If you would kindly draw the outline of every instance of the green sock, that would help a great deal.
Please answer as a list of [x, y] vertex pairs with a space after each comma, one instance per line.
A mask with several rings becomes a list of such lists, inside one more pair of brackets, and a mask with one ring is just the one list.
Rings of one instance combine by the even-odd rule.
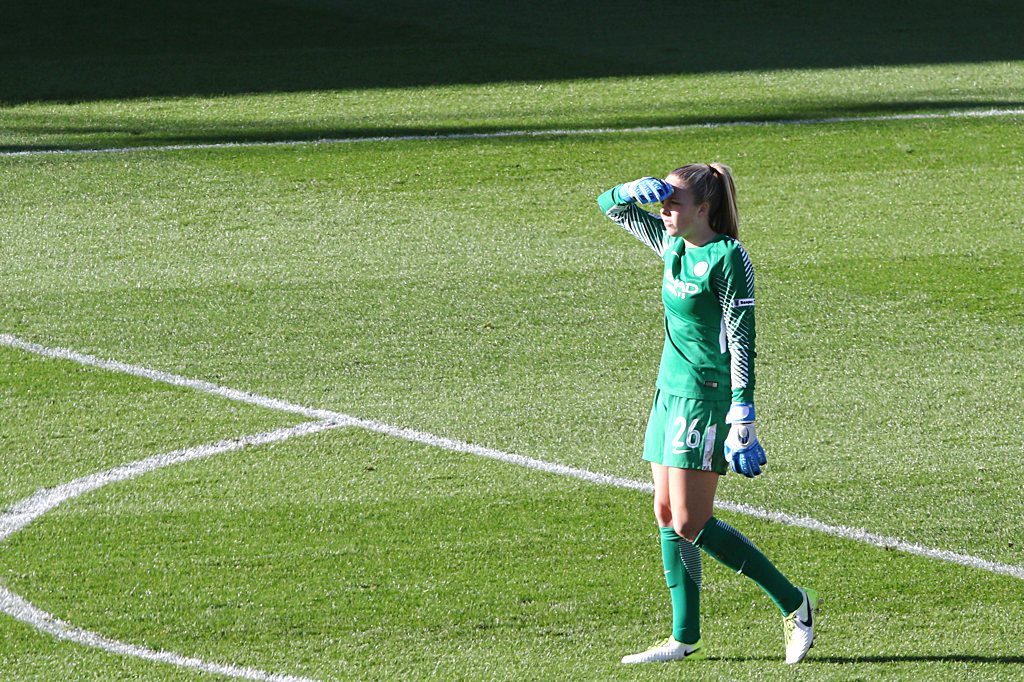
[[677, 641], [687, 644], [695, 644], [700, 638], [699, 603], [702, 569], [700, 553], [692, 543], [681, 537], [670, 527], [660, 528], [662, 554], [665, 576], [670, 592], [673, 610], [673, 636]]
[[801, 593], [765, 556], [752, 542], [741, 533], [727, 524], [711, 516], [693, 543], [718, 561], [737, 572], [748, 576], [766, 592], [785, 616], [800, 608], [803, 598]]

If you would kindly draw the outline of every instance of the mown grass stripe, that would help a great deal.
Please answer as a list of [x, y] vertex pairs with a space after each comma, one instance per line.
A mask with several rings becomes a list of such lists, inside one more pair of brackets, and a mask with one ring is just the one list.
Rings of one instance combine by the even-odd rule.
[[266, 672], [257, 669], [227, 664], [213, 663], [167, 651], [160, 651], [111, 639], [94, 632], [75, 627], [40, 609], [18, 595], [0, 585], [0, 610], [33, 627], [60, 639], [107, 651], [113, 653], [231, 677], [266, 682], [317, 682], [309, 678]]
[[0, 345], [16, 348], [47, 357], [72, 361], [84, 365], [91, 366], [144, 378], [159, 382], [188, 388], [236, 401], [280, 411], [289, 412], [315, 419], [343, 420], [350, 418], [336, 412], [305, 407], [280, 400], [220, 386], [206, 381], [189, 378], [161, 371], [110, 360], [63, 348], [48, 347], [22, 340], [9, 334], [0, 334]]
[[[112, 483], [137, 477], [160, 468], [238, 450], [245, 447], [263, 445], [341, 427], [347, 424], [330, 421], [318, 421], [184, 449], [158, 455], [80, 478], [52, 488], [43, 489], [15, 505], [0, 517], [0, 543], [42, 515], [69, 500]], [[0, 610], [16, 619], [57, 638], [114, 653], [232, 677], [267, 682], [316, 682], [308, 678], [266, 672], [253, 668], [204, 661], [200, 659], [123, 642], [69, 624], [40, 609], [0, 584]]]
[[898, 538], [872, 533], [864, 529], [840, 525], [830, 525], [812, 518], [791, 515], [783, 512], [774, 512], [745, 504], [716, 500], [715, 506], [725, 510], [789, 526], [807, 529], [881, 548], [890, 549], [1004, 575], [1024, 580], [1024, 567], [986, 560], [975, 556], [941, 549], [932, 548]]
[[[315, 415], [330, 422], [333, 427], [350, 426], [453, 451], [480, 456], [524, 467], [604, 485], [653, 493], [653, 487], [650, 483], [599, 473], [502, 451], [413, 429], [391, 425], [334, 411], [310, 408], [223, 387], [204, 381], [191, 379], [163, 372], [98, 358], [62, 348], [51, 348], [25, 341], [8, 334], [0, 334], [0, 344], [50, 357], [70, 360], [190, 388], [223, 397], [291, 412]], [[887, 548], [1009, 576], [1024, 580], [1024, 567], [990, 561], [974, 556], [926, 546], [852, 527], [827, 524], [815, 519], [767, 510], [740, 503], [717, 500], [715, 504], [718, 508], [794, 527], [804, 528], [882, 548]]]
[[316, 422], [310, 422], [262, 433], [224, 440], [214, 443], [181, 449], [118, 466], [108, 470], [85, 476], [51, 488], [44, 488], [11, 507], [0, 516], [0, 542], [4, 541], [40, 516], [66, 501], [115, 482], [131, 479], [164, 467], [241, 449], [245, 447], [276, 443], [293, 437], [313, 434], [350, 425], [346, 422], [325, 420]]
[[814, 125], [849, 123], [1024, 116], [1024, 109], [990, 109], [978, 110], [862, 116], [843, 116], [819, 118], [721, 121], [654, 126], [643, 126], [620, 128], [601, 128], [513, 130], [473, 133], [442, 133], [296, 140], [231, 142], [74, 149], [70, 148], [40, 149], [17, 151], [0, 151], [0, 158], [98, 154], [118, 154], [138, 152], [154, 152], [318, 145], [330, 145], [373, 142], [382, 143], [416, 141], [482, 140], [508, 138], [557, 137], [678, 131], [696, 129]]

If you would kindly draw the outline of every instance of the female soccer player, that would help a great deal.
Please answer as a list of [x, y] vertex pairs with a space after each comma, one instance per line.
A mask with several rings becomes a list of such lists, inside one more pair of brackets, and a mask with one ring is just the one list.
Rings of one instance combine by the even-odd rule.
[[[660, 528], [662, 558], [673, 609], [672, 635], [643, 652], [623, 657], [623, 664], [704, 658], [699, 621], [699, 595], [702, 578], [701, 550], [735, 571], [750, 577], [770, 596], [783, 615], [787, 664], [802, 661], [813, 643], [813, 621], [819, 600], [815, 590], [796, 588], [743, 534], [713, 516], [713, 503], [719, 476], [729, 468], [750, 478], [759, 474], [766, 461], [754, 427], [754, 272], [746, 252], [738, 240], [738, 217], [730, 168], [717, 164], [690, 164], [673, 170], [665, 180], [649, 177], [622, 184], [602, 194], [597, 200], [603, 213], [657, 253], [664, 263], [662, 289], [666, 333], [653, 405], [646, 432], [643, 458], [651, 463], [654, 486], [654, 514]], [[662, 202], [660, 215], [649, 213], [636, 205]]]

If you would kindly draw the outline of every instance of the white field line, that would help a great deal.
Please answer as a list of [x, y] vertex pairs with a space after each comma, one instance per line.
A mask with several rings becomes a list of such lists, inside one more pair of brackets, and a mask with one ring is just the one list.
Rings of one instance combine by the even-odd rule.
[[[137, 477], [154, 470], [252, 446], [266, 444], [352, 425], [344, 421], [321, 421], [306, 423], [273, 431], [170, 452], [83, 477], [49, 489], [43, 489], [13, 507], [0, 517], [0, 543], [33, 521], [64, 502], [109, 484]], [[119, 641], [72, 625], [40, 609], [0, 584], [0, 610], [25, 623], [57, 638], [118, 654], [236, 678], [270, 682], [317, 682], [309, 678], [267, 672], [252, 668], [228, 664], [213, 663], [167, 651], [160, 651]], [[767, 511], [745, 505], [725, 502], [718, 505], [722, 508], [789, 525], [801, 527], [899, 549], [908, 552], [1020, 577], [1024, 571], [1003, 565], [945, 551], [926, 548], [897, 539], [874, 535], [858, 529], [829, 526], [815, 520]], [[509, 454], [415, 431], [360, 420], [358, 426], [398, 437], [448, 449], [471, 453], [596, 483], [652, 492], [651, 484], [596, 473]]]
[[514, 130], [474, 133], [452, 133], [420, 134], [299, 140], [206, 143], [77, 149], [48, 149], [0, 152], [0, 157], [23, 157], [150, 152], [315, 145], [330, 145], [360, 143], [382, 143], [416, 141], [478, 140], [510, 138], [555, 137], [641, 133], [743, 127], [763, 127], [920, 120], [1022, 116], [1024, 109], [988, 109], [980, 110], [877, 115], [871, 116], [846, 116], [819, 118], [764, 120], [745, 120], [618, 128], [599, 128]]
[[315, 409], [297, 405], [281, 400], [269, 398], [219, 386], [205, 381], [188, 378], [160, 371], [99, 358], [94, 356], [66, 349], [47, 347], [19, 339], [9, 334], [0, 334], [0, 345], [16, 348], [47, 357], [69, 360], [83, 365], [87, 365], [144, 378], [163, 383], [190, 388], [199, 391], [241, 402], [281, 411], [289, 412], [316, 419], [329, 419], [334, 421], [350, 418], [337, 412]]
[[[519, 455], [407, 428], [400, 427], [327, 410], [314, 410], [290, 404], [288, 411], [310, 410], [340, 426], [350, 426], [453, 451], [476, 455], [520, 466], [600, 484], [653, 493], [653, 487], [650, 483], [608, 475]], [[744, 504], [719, 500], [715, 503], [718, 508], [790, 526], [804, 528], [882, 548], [889, 548], [912, 554], [1024, 579], [1024, 567], [990, 561], [970, 555], [930, 547], [848, 526], [832, 525], [810, 518], [775, 512]], [[278, 401], [224, 388], [202, 381], [192, 380], [162, 372], [99, 359], [64, 349], [43, 347], [5, 334], [0, 336], [0, 344], [19, 348], [51, 357], [62, 358], [95, 365], [227, 397], [244, 396], [245, 402], [269, 406]]]
[[[109, 484], [137, 477], [160, 468], [241, 449], [248, 446], [263, 445], [346, 426], [344, 422], [318, 421], [262, 433], [179, 450], [158, 455], [77, 479], [53, 488], [43, 489], [15, 505], [0, 517], [0, 542], [4, 541], [37, 518], [66, 501]], [[308, 678], [265, 672], [257, 669], [227, 664], [213, 663], [171, 652], [155, 650], [119, 641], [69, 624], [40, 609], [0, 584], [0, 610], [29, 625], [58, 638], [114, 653], [237, 678], [270, 682], [316, 682]]]
[[16, 594], [0, 585], [0, 610], [54, 637], [114, 653], [237, 678], [270, 682], [317, 682], [309, 678], [265, 672], [257, 669], [226, 664], [211, 663], [199, 659], [165, 651], [159, 651], [114, 640], [93, 632], [75, 627], [36, 607]]
[[897, 538], [873, 533], [863, 529], [839, 525], [830, 525], [809, 517], [796, 516], [781, 512], [774, 512], [745, 504], [716, 500], [715, 506], [722, 509], [789, 526], [813, 530], [844, 539], [857, 541], [877, 547], [891, 549], [915, 555], [952, 563], [1024, 580], [1024, 567], [986, 560], [975, 556], [929, 547]]
[[294, 437], [312, 434], [350, 425], [343, 421], [324, 420], [315, 422], [310, 422], [266, 432], [173, 451], [115, 467], [111, 469], [79, 478], [52, 488], [44, 488], [11, 507], [0, 516], [0, 543], [4, 541], [42, 515], [66, 501], [109, 484], [134, 478], [163, 467], [204, 458], [249, 447], [278, 442]]

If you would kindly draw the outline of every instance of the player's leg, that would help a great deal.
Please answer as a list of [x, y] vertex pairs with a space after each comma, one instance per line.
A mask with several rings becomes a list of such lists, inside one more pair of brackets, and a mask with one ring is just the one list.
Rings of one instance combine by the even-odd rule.
[[[668, 423], [672, 425], [667, 431], [664, 446], [671, 520], [671, 528], [663, 528], [662, 533], [673, 538], [681, 569], [677, 574], [680, 587], [681, 618], [675, 620], [679, 631], [676, 638], [685, 643], [700, 643], [699, 605], [702, 576], [702, 560], [700, 551], [692, 542], [713, 511], [713, 504], [719, 475], [725, 471], [724, 450], [715, 435], [724, 430], [724, 412], [721, 405], [714, 402], [671, 397]], [[711, 456], [716, 452], [720, 453], [717, 461]]]
[[785, 616], [801, 606], [803, 595], [748, 538], [727, 523], [709, 515], [701, 529], [694, 536], [694, 543], [711, 556], [731, 569], [752, 579], [768, 594]]
[[671, 468], [652, 462], [652, 476], [655, 488], [654, 510], [659, 529], [664, 573], [671, 597], [673, 617], [672, 636], [658, 642], [646, 651], [624, 657], [621, 662], [631, 664], [702, 658], [703, 652], [700, 642], [699, 619], [700, 553], [690, 542], [680, 537], [673, 528], [669, 484], [669, 473]]
[[[671, 595], [673, 607], [673, 638], [680, 643], [692, 645], [700, 642], [700, 590], [702, 578], [702, 568], [700, 552], [690, 541], [681, 536], [675, 523], [670, 481], [680, 469], [652, 464], [652, 469], [657, 468], [656, 478], [661, 481], [662, 495], [657, 495], [658, 487], [656, 483], [656, 495], [661, 502], [659, 524], [664, 571]], [[668, 515], [664, 513], [667, 505]]]
[[678, 620], [680, 632], [675, 637], [683, 643], [700, 643], [700, 625], [699, 621], [700, 593], [702, 582], [702, 560], [700, 551], [692, 542], [703, 522], [711, 516], [716, 488], [719, 475], [711, 471], [671, 467], [668, 470], [668, 484], [672, 519], [670, 528], [662, 529], [663, 534], [668, 533], [675, 539], [676, 551], [681, 564], [678, 579], [681, 595], [682, 617], [674, 620], [674, 626]]
[[[673, 621], [672, 636], [657, 643], [646, 651], [624, 657], [622, 663], [640, 663], [701, 658], [704, 654], [699, 645], [699, 610], [700, 554], [692, 544], [679, 537], [672, 526], [672, 511], [669, 489], [669, 468], [661, 463], [666, 442], [672, 435], [667, 436], [665, 427], [668, 422], [668, 403], [658, 392], [655, 397], [646, 437], [644, 458], [651, 462], [652, 476], [654, 484], [654, 513], [659, 529], [663, 568], [673, 607]], [[695, 570], [697, 577], [695, 582], [690, 574]], [[690, 562], [690, 573], [686, 567], [686, 561]], [[695, 556], [697, 561], [695, 569], [693, 562]]]
[[786, 645], [786, 663], [796, 663], [803, 659], [813, 643], [813, 616], [818, 604], [818, 594], [812, 590], [803, 590], [793, 585], [755, 545], [739, 531], [722, 521], [710, 516], [694, 540], [694, 544], [714, 558], [731, 569], [749, 577], [763, 589], [782, 612]]
[[813, 641], [813, 612], [817, 605], [818, 597], [814, 591], [798, 589], [741, 533], [713, 516], [713, 500], [717, 485], [718, 474], [724, 474], [727, 470], [724, 453], [724, 438], [716, 438], [717, 434], [728, 434], [728, 426], [724, 421], [729, 408], [729, 401], [684, 401], [680, 413], [685, 415], [685, 421], [680, 420], [681, 430], [674, 439], [676, 446], [683, 446], [682, 451], [700, 453], [703, 459], [700, 467], [692, 466], [703, 470], [670, 469], [670, 496], [672, 500], [673, 527], [682, 535], [726, 566], [751, 578], [772, 598], [784, 616], [787, 647], [787, 662], [796, 662], [803, 658]]
[[712, 515], [719, 474], [715, 472], [697, 469], [669, 468], [668, 472], [670, 501], [672, 514], [672, 525], [677, 534], [691, 542], [695, 539]]

